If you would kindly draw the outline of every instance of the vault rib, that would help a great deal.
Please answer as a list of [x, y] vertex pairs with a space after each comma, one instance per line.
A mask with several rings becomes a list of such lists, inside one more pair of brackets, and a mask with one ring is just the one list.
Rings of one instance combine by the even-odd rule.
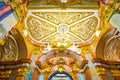
[[87, 19], [91, 18], [92, 17], [96, 15], [94, 14], [92, 15], [91, 15], [82, 19], [71, 24], [68, 26], [70, 27], [76, 24], [86, 20]]
[[59, 26], [49, 21], [37, 16], [33, 14], [30, 14], [34, 17], [36, 17], [36, 18], [48, 23], [54, 26], [54, 27], [58, 27]]

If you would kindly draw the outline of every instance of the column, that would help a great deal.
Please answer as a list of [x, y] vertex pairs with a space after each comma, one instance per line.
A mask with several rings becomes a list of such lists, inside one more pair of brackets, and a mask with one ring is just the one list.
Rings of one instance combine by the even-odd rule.
[[44, 80], [44, 75], [39, 75], [38, 80]]
[[85, 75], [83, 74], [78, 74], [78, 80], [86, 80]]
[[100, 80], [100, 78], [97, 73], [96, 69], [92, 61], [91, 62], [92, 58], [91, 54], [85, 54], [86, 58], [88, 61], [88, 67], [89, 67], [92, 78], [92, 80]]

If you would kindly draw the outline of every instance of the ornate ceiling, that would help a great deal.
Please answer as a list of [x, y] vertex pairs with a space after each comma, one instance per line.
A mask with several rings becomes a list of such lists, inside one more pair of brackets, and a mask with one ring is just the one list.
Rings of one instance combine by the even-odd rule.
[[[93, 63], [95, 59], [99, 60], [110, 61], [120, 61], [120, 45], [120, 39], [119, 35], [117, 35], [118, 30], [110, 31], [114, 28], [113, 27], [109, 22], [110, 16], [111, 16], [113, 11], [116, 10], [116, 6], [114, 10], [112, 4], [108, 5], [103, 3], [104, 6], [100, 6], [99, 10], [98, 3], [99, 0], [29, 0], [28, 8], [26, 9], [27, 0], [25, 4], [21, 5], [22, 3], [19, 4], [20, 7], [17, 7], [17, 3], [13, 1], [13, 7], [17, 12], [19, 18], [20, 18], [18, 22], [14, 27], [9, 33], [3, 40], [0, 40], [1, 45], [0, 46], [0, 62], [5, 63], [13, 61], [16, 62], [22, 60], [28, 59], [31, 60], [29, 67], [32, 68], [34, 67], [39, 72], [42, 74], [50, 74], [46, 76], [49, 77], [53, 72], [57, 71], [61, 72], [64, 71], [69, 73], [72, 75], [80, 73], [80, 74], [85, 71], [87, 66], [88, 68], [94, 72], [95, 72], [94, 67], [95, 69], [96, 65], [100, 65], [102, 64]], [[21, 73], [25, 70], [18, 69], [21, 75]], [[92, 74], [97, 74], [93, 76], [95, 76], [98, 74], [94, 73], [89, 73]], [[18, 4], [20, 2], [17, 0]], [[27, 72], [26, 69], [25, 72]], [[111, 31], [110, 33], [108, 32]]]
[[[25, 4], [27, 4], [27, 0], [26, 3], [23, 5], [21, 5], [21, 10], [24, 10], [22, 11], [17, 11], [18, 10], [20, 10], [17, 8], [16, 8], [19, 18], [20, 16], [20, 21], [16, 25], [14, 28], [18, 29], [24, 39], [25, 43], [27, 47], [27, 50], [29, 54], [29, 58], [33, 53], [46, 53], [51, 51], [54, 50], [61, 50], [61, 46], [63, 51], [67, 49], [67, 50], [71, 50], [76, 53], [80, 54], [89, 53], [95, 53], [95, 51], [97, 44], [99, 41], [102, 35], [108, 30], [112, 29], [114, 27], [110, 27], [108, 24], [108, 20], [110, 16], [112, 12], [110, 12], [110, 14], [106, 14], [111, 10], [114, 11], [114, 9], [111, 7], [115, 6], [115, 9], [117, 8], [114, 3], [109, 4], [111, 5], [105, 5], [108, 7], [104, 7], [104, 2], [102, 6], [100, 4], [100, 8], [98, 5], [99, 0], [75, 0], [77, 1], [69, 0], [30, 0], [28, 5]], [[14, 4], [12, 5], [15, 10], [16, 5], [19, 4], [19, 1], [13, 1]], [[15, 39], [16, 37], [17, 42], [19, 41], [18, 36], [14, 35]], [[23, 53], [21, 49], [23, 48], [19, 49], [20, 53]], [[58, 2], [53, 2], [56, 1]], [[26, 8], [27, 5], [27, 10]], [[73, 1], [73, 5], [72, 3]], [[105, 13], [104, 11], [105, 9]]]
[[37, 43], [45, 43], [45, 44], [49, 43], [51, 44], [61, 42], [59, 43], [71, 44], [75, 43], [76, 44], [86, 43], [94, 38], [94, 34], [97, 29], [98, 29], [100, 22], [100, 20], [98, 16], [98, 10], [29, 10], [28, 13], [28, 15], [25, 21], [25, 25], [26, 25], [29, 31], [29, 35], [32, 40]]

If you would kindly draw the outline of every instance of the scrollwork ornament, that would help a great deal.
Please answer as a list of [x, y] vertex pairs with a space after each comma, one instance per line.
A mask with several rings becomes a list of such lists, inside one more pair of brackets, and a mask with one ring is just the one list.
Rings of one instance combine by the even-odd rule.
[[91, 17], [93, 18], [90, 18], [75, 25], [71, 27], [71, 32], [75, 34], [81, 38], [81, 39], [86, 40], [90, 39], [91, 36], [92, 38], [94, 31], [95, 31], [97, 27], [98, 21], [96, 17]]
[[94, 14], [94, 12], [59, 12], [61, 13], [55, 12], [33, 12], [31, 13], [39, 17], [49, 21], [53, 23], [58, 25], [62, 23], [67, 23], [69, 25], [76, 22], [77, 21], [89, 16]]
[[88, 42], [94, 38], [94, 33], [96, 29], [98, 29], [100, 21], [98, 17], [95, 15], [97, 11], [93, 12], [90, 11], [84, 12], [85, 11], [81, 12], [82, 11], [74, 12], [45, 12], [39, 11], [41, 12], [32, 11], [31, 13], [26, 20], [26, 24], [29, 29], [29, 35], [31, 39], [35, 42], [40, 43], [48, 43], [63, 42], [68, 44], [77, 43], [75, 44], [79, 44], [83, 43]]

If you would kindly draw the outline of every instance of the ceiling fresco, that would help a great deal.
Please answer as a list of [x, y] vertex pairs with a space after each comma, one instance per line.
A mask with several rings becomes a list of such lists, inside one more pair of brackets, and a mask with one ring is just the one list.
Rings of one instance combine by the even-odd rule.
[[29, 33], [30, 38], [35, 42], [38, 43], [50, 43], [50, 44], [54, 43], [58, 43], [58, 42], [62, 43], [73, 44], [73, 43], [78, 44], [85, 43], [93, 39], [95, 31], [98, 29], [100, 22], [100, 20], [97, 13], [98, 13], [98, 10], [74, 10], [76, 11], [68, 10], [63, 11], [57, 10], [29, 10], [28, 15], [25, 21], [25, 25], [27, 26]]

